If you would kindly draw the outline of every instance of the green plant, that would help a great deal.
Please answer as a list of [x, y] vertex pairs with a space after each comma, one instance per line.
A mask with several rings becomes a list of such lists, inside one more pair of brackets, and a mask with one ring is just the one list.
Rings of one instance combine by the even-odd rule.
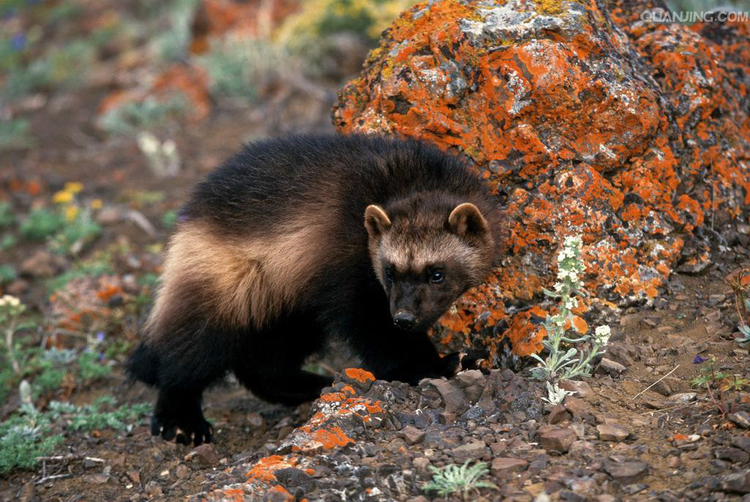
[[11, 282], [17, 277], [17, 272], [13, 266], [8, 264], [3, 264], [5, 265], [0, 265], [0, 286]]
[[0, 151], [10, 149], [17, 149], [28, 148], [34, 145], [34, 141], [30, 134], [30, 127], [28, 121], [22, 118], [6, 119], [0, 120]]
[[15, 223], [15, 219], [12, 205], [8, 202], [0, 202], [0, 229], [7, 228], [11, 226]]
[[0, 240], [0, 251], [5, 251], [11, 249], [17, 242], [15, 237], [11, 234], [5, 234]]
[[735, 305], [739, 323], [738, 330], [744, 336], [736, 341], [742, 346], [750, 344], [750, 268], [744, 268], [739, 270], [735, 273], [731, 274], [732, 279], [728, 280], [728, 283], [733, 290], [735, 298]]
[[20, 232], [23, 237], [30, 240], [43, 240], [57, 232], [63, 226], [63, 218], [58, 214], [43, 208], [39, 208], [32, 211], [23, 222], [21, 225]]
[[[130, 406], [124, 405], [116, 408], [116, 399], [110, 396], [102, 396], [89, 405], [79, 407], [66, 403], [58, 403], [54, 402], [50, 404], [50, 410], [54, 413], [68, 415], [68, 427], [74, 431], [88, 432], [92, 430], [109, 429], [130, 431], [136, 425], [140, 423], [143, 417], [149, 414], [151, 407], [147, 402]], [[104, 411], [108, 409], [112, 411]]]
[[695, 387], [705, 388], [707, 390], [709, 397], [717, 411], [718, 410], [724, 419], [728, 413], [733, 413], [741, 398], [740, 393], [750, 384], [750, 380], [740, 376], [727, 373], [716, 369], [715, 358], [704, 359], [697, 355], [693, 363], [702, 365], [698, 375], [691, 380], [691, 384]]
[[[532, 370], [533, 376], [541, 380], [568, 379], [583, 375], [589, 375], [591, 370], [590, 364], [593, 358], [604, 351], [610, 336], [610, 327], [605, 325], [597, 327], [593, 336], [585, 334], [579, 337], [568, 336], [568, 325], [574, 329], [576, 320], [572, 310], [578, 306], [576, 295], [585, 295], [578, 275], [585, 270], [581, 257], [582, 242], [580, 237], [566, 237], [563, 248], [558, 255], [558, 279], [554, 291], [544, 290], [545, 295], [559, 300], [559, 312], [553, 316], [548, 315], [544, 325], [547, 335], [542, 344], [549, 352], [544, 360], [539, 355], [531, 354], [540, 364]], [[591, 341], [589, 350], [579, 349], [586, 341]], [[568, 349], [564, 350], [563, 344], [569, 345]], [[550, 401], [554, 398], [550, 395]]]
[[163, 227], [169, 230], [173, 228], [176, 224], [178, 220], [178, 216], [177, 212], [173, 210], [169, 210], [162, 215], [161, 222]]
[[91, 381], [111, 374], [111, 365], [101, 362], [99, 353], [92, 351], [83, 351], [78, 358], [78, 367], [80, 378], [83, 382]]
[[[53, 236], [49, 243], [51, 250], [59, 254], [73, 256], [78, 255], [83, 248], [99, 236], [102, 230], [100, 225], [94, 221], [90, 210], [86, 208], [81, 211], [75, 206], [68, 206], [68, 212], [72, 217], [65, 218], [62, 226], [58, 232]], [[71, 208], [75, 208], [74, 212], [69, 210]]]
[[476, 492], [481, 488], [485, 488], [498, 489], [496, 485], [488, 481], [484, 481], [480, 479], [488, 473], [488, 469], [486, 464], [480, 461], [469, 467], [470, 460], [461, 466], [453, 465], [449, 465], [441, 469], [430, 466], [430, 469], [433, 474], [433, 479], [422, 487], [424, 491], [434, 491], [440, 496], [446, 496], [456, 494], [466, 500], [471, 492]]
[[137, 102], [128, 102], [109, 111], [101, 118], [100, 125], [107, 133], [121, 135], [134, 135], [142, 131], [153, 130], [166, 126], [170, 121], [179, 119], [184, 113], [187, 108], [185, 99], [180, 95], [167, 100], [158, 100], [151, 96]]
[[29, 469], [35, 466], [37, 457], [47, 455], [63, 441], [63, 436], [58, 434], [48, 435], [50, 423], [49, 416], [41, 413], [28, 404], [21, 405], [20, 412], [13, 415], [6, 421], [0, 425], [0, 474], [6, 474], [15, 468]]
[[206, 55], [199, 57], [199, 62], [208, 73], [211, 85], [211, 93], [218, 98], [226, 97], [241, 101], [246, 104], [252, 103], [259, 97], [260, 91], [270, 75], [278, 73], [279, 69], [289, 65], [287, 52], [278, 46], [262, 40], [246, 38], [230, 38], [215, 40], [211, 45], [210, 50]]

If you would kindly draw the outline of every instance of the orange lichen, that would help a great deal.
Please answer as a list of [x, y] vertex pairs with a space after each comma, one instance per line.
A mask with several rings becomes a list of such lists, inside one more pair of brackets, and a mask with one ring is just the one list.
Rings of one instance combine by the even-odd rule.
[[363, 383], [371, 382], [375, 380], [375, 376], [371, 372], [358, 368], [348, 368], [344, 370], [344, 374], [349, 378], [357, 381]]
[[273, 455], [261, 459], [253, 466], [247, 474], [248, 481], [262, 481], [270, 483], [276, 480], [274, 473], [276, 470], [294, 467], [297, 461], [294, 457], [287, 457], [279, 455]]

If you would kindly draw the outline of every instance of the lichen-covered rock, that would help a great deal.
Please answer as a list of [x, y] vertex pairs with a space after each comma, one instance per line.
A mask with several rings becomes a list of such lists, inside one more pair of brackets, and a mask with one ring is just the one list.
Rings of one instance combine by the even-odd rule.
[[450, 350], [469, 345], [488, 347], [497, 357], [500, 339], [509, 340], [517, 356], [540, 351], [545, 311], [538, 307], [519, 313], [519, 307], [542, 302], [541, 290], [554, 280], [554, 252], [565, 235], [583, 234], [588, 286], [599, 300], [621, 304], [652, 300], [674, 269], [698, 272], [708, 264], [709, 243], [731, 238], [734, 223], [747, 220], [750, 201], [750, 122], [747, 115], [750, 54], [747, 25], [696, 26], [647, 24], [638, 17], [647, 8], [664, 7], [660, 2], [624, 0], [605, 3], [550, 0], [469, 1], [439, 0], [417, 4], [384, 32], [380, 47], [370, 53], [362, 74], [341, 92], [333, 119], [342, 132], [382, 132], [425, 139], [470, 158], [493, 189], [504, 212], [506, 227], [502, 264], [484, 285], [466, 294], [442, 320], [434, 338]]

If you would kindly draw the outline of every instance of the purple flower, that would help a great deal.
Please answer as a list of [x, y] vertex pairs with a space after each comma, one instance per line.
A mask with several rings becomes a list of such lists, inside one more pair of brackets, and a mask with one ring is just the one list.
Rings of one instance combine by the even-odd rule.
[[96, 338], [97, 342], [101, 343], [102, 342], [105, 340], [105, 333], [102, 331], [98, 331], [96, 334]]
[[12, 49], [15, 51], [20, 51], [24, 49], [26, 45], [26, 36], [22, 33], [15, 33], [11, 38], [10, 44]]
[[696, 355], [693, 361], [693, 364], [700, 364], [706, 361], [707, 359], [700, 356], [701, 355]]

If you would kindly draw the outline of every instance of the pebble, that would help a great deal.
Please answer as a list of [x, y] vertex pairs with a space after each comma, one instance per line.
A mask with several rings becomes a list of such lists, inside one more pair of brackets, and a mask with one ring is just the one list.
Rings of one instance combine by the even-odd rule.
[[424, 457], [419, 457], [414, 459], [413, 464], [417, 469], [425, 471], [430, 464], [430, 460], [428, 458]]
[[575, 431], [571, 428], [564, 428], [562, 429], [544, 430], [539, 432], [539, 442], [542, 447], [547, 450], [559, 453], [566, 453], [577, 438]]
[[470, 460], [474, 460], [482, 458], [487, 451], [487, 449], [484, 442], [474, 441], [473, 442], [453, 448], [450, 453], [455, 462], [461, 464]]
[[98, 484], [104, 484], [108, 482], [110, 477], [109, 475], [101, 473], [95, 474], [83, 475], [83, 481], [87, 483]]
[[750, 470], [745, 470], [743, 471], [735, 472], [725, 475], [720, 478], [720, 489], [725, 492], [744, 494], [746, 493], [750, 493]]
[[714, 449], [713, 453], [715, 458], [719, 459], [726, 460], [737, 463], [744, 463], [750, 461], [750, 454], [740, 449], [731, 447], [719, 447]]
[[575, 392], [576, 397], [584, 398], [588, 396], [593, 394], [593, 390], [590, 385], [586, 382], [582, 381], [568, 380], [564, 380], [559, 383], [559, 387], [563, 389], [568, 391]]
[[611, 424], [604, 424], [597, 426], [597, 429], [600, 439], [604, 441], [611, 441], [618, 442], [623, 441], [631, 434], [628, 428], [622, 425], [613, 423]]
[[607, 358], [602, 358], [599, 367], [600, 370], [612, 376], [618, 376], [627, 369], [625, 366], [617, 362], [611, 360]]
[[156, 497], [160, 497], [163, 495], [163, 491], [160, 485], [155, 481], [151, 481], [145, 486], [145, 490], [147, 495], [152, 498]]
[[629, 461], [617, 462], [608, 459], [604, 461], [603, 468], [610, 476], [623, 482], [628, 482], [628, 483], [636, 481], [647, 474], [649, 466], [646, 462], [638, 461]]
[[127, 477], [134, 483], [139, 484], [141, 479], [140, 474], [138, 470], [128, 470], [126, 473]]
[[668, 401], [673, 404], [686, 404], [696, 399], [697, 394], [693, 392], [686, 392], [684, 393], [679, 393], [669, 396]]
[[746, 429], [750, 428], [750, 414], [744, 411], [740, 411], [733, 413], [729, 414], [727, 417], [731, 422], [741, 427]]
[[519, 472], [525, 470], [528, 465], [528, 461], [519, 458], [501, 457], [497, 457], [492, 460], [491, 469], [492, 476], [499, 476], [506, 473]]
[[185, 462], [193, 461], [197, 462], [200, 466], [205, 467], [213, 466], [218, 463], [219, 457], [213, 445], [209, 443], [198, 446], [184, 457]]
[[570, 420], [570, 414], [568, 413], [563, 405], [557, 404], [559, 405], [554, 406], [550, 412], [548, 418], [548, 422], [551, 424], [557, 424], [566, 421]]
[[420, 443], [424, 440], [425, 436], [425, 432], [413, 426], [409, 425], [401, 429], [401, 435], [404, 439], [408, 445], [414, 445]]
[[[462, 389], [458, 385], [454, 385], [448, 381], [443, 379], [431, 379], [426, 381], [437, 390], [443, 400], [446, 410], [443, 412], [449, 415], [453, 414], [468, 407], [468, 403], [466, 401], [466, 397]], [[449, 421], [445, 423], [451, 423]]]
[[181, 479], [189, 475], [190, 469], [184, 464], [180, 464], [175, 470], [175, 474], [178, 479]]

